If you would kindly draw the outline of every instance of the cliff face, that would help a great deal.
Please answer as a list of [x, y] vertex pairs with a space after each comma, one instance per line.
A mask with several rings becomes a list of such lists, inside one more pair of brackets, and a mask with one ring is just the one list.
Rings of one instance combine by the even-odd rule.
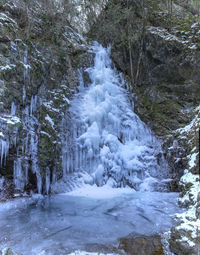
[[96, 38], [103, 44], [111, 44], [112, 48], [112, 57], [118, 70], [124, 74], [131, 85], [135, 104], [135, 110], [143, 120], [151, 126], [155, 134], [163, 138], [163, 147], [174, 178], [172, 185], [172, 189], [181, 191], [180, 205], [189, 208], [186, 214], [179, 217], [181, 224], [172, 230], [171, 247], [175, 254], [196, 254], [199, 247], [199, 212], [198, 198], [199, 182], [199, 167], [198, 163], [199, 151], [199, 113], [200, 91], [200, 41], [199, 36], [200, 30], [199, 15], [198, 8], [194, 6], [192, 1], [164, 1], [160, 0], [148, 1], [149, 0], [141, 1], [136, 0], [132, 1], [114, 1], [109, 2], [105, 11], [102, 13], [98, 23], [90, 30], [90, 35]]
[[154, 131], [159, 135], [166, 135], [180, 126], [188, 123], [191, 119], [187, 113], [189, 109], [198, 105], [199, 99], [199, 84], [200, 80], [199, 69], [200, 59], [199, 42], [199, 34], [200, 24], [197, 22], [198, 18], [190, 11], [189, 7], [182, 7], [177, 0], [173, 5], [171, 14], [166, 5], [166, 1], [157, 1], [111, 1], [106, 10], [99, 19], [100, 24], [96, 25], [91, 32], [91, 36], [96, 36], [103, 44], [112, 44], [112, 55], [117, 68], [129, 77], [134, 91], [138, 98], [135, 107], [141, 118], [150, 123]]
[[49, 183], [54, 178], [61, 178], [61, 157], [62, 119], [69, 104], [69, 100], [77, 90], [76, 88], [79, 82], [79, 75], [78, 68], [89, 66], [91, 61], [91, 55], [87, 53], [87, 43], [71, 26], [67, 18], [69, 13], [61, 15], [60, 11], [62, 10], [60, 6], [46, 6], [44, 1], [32, 1], [28, 2], [20, 1], [1, 1], [0, 6], [0, 86], [0, 143], [1, 161], [0, 174], [11, 181], [7, 184], [5, 183], [3, 190], [3, 199], [7, 197], [7, 191], [9, 185], [9, 192], [14, 191], [14, 187], [12, 183], [13, 173], [15, 178], [15, 185], [19, 190], [30, 189], [45, 193], [49, 192]]

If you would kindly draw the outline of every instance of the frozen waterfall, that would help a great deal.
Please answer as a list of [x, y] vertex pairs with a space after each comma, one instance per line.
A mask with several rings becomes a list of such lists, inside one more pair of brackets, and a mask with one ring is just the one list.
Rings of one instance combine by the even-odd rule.
[[95, 183], [99, 186], [106, 184], [116, 187], [122, 187], [129, 186], [137, 190], [143, 191], [162, 190], [166, 187], [164, 184], [169, 172], [167, 164], [164, 160], [160, 143], [154, 136], [151, 131], [140, 119], [133, 111], [133, 106], [128, 97], [128, 93], [124, 87], [125, 83], [123, 79], [112, 66], [110, 55], [110, 48], [105, 49], [96, 42], [91, 49], [95, 54], [94, 66], [85, 71], [88, 72], [91, 82], [89, 86], [84, 86], [82, 77], [80, 83], [79, 93], [75, 97], [71, 103], [70, 114], [63, 123], [68, 126], [63, 143], [63, 149], [62, 156], [64, 177], [73, 172], [86, 172], [92, 177], [86, 182]]

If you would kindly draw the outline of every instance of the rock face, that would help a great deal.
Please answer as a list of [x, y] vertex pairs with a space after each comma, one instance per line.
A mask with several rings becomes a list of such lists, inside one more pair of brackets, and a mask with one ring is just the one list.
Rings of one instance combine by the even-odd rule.
[[139, 255], [137, 254], [144, 255], [164, 255], [164, 253], [162, 247], [161, 241], [159, 236], [149, 236], [151, 237], [145, 236], [142, 236], [138, 237], [131, 237], [123, 238], [120, 240], [120, 244], [119, 248], [124, 250], [127, 254], [134, 255]]
[[199, 136], [200, 116], [199, 107], [194, 110], [195, 117], [189, 125], [176, 131], [179, 140], [187, 142], [188, 152], [187, 158], [188, 164], [187, 168], [184, 172], [184, 175], [181, 177], [180, 182], [181, 191], [179, 201], [179, 205], [188, 209], [186, 212], [181, 214], [178, 214], [177, 217], [179, 223], [176, 227], [172, 228], [170, 243], [172, 251], [176, 254], [190, 255], [197, 254], [200, 248], [200, 217], [199, 212], [200, 186], [199, 165]]
[[144, 121], [149, 123], [157, 135], [166, 135], [180, 126], [188, 123], [191, 119], [187, 112], [190, 108], [198, 105], [199, 99], [199, 84], [200, 80], [199, 71], [200, 57], [198, 32], [200, 28], [200, 24], [195, 22], [195, 18], [187, 8], [178, 13], [176, 4], [173, 10], [174, 14], [172, 18], [165, 5], [166, 1], [143, 1], [144, 5], [139, 1], [126, 2], [116, 0], [109, 4], [106, 11], [102, 15], [97, 26], [91, 32], [91, 36], [98, 36], [98, 40], [104, 44], [112, 43], [112, 56], [117, 68], [125, 74], [127, 74], [132, 85], [133, 92], [136, 93], [138, 99], [135, 104], [136, 111]]
[[[5, 176], [4, 182], [1, 189], [3, 198], [5, 197], [5, 187], [8, 179], [12, 180], [13, 174], [15, 187], [19, 190], [33, 190], [40, 193], [49, 193], [49, 184], [62, 176], [61, 168], [62, 132], [62, 119], [69, 105], [69, 100], [77, 90], [79, 82], [79, 75], [78, 68], [85, 68], [90, 65], [92, 59], [92, 55], [87, 53], [87, 42], [71, 27], [67, 18], [68, 13], [59, 15], [61, 10], [59, 6], [47, 6], [41, 1], [31, 1], [29, 4], [22, 1], [11, 1], [1, 1], [0, 6], [0, 29], [1, 33], [0, 42], [0, 149], [1, 158], [0, 167], [0, 177]], [[86, 74], [82, 77], [88, 79]]]

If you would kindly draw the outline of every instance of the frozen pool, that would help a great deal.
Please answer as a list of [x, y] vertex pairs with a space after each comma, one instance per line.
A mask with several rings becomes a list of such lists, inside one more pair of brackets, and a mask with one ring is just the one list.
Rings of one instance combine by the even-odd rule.
[[53, 254], [57, 255], [66, 254], [78, 249], [83, 250], [91, 249], [93, 246], [95, 250], [100, 245], [111, 246], [117, 243], [118, 239], [132, 233], [150, 235], [154, 233], [161, 233], [169, 229], [174, 223], [171, 216], [178, 211], [177, 203], [178, 193], [142, 192], [127, 192], [117, 193], [106, 199], [105, 196], [98, 196], [98, 199], [87, 194], [81, 195], [77, 192], [70, 194], [63, 194], [42, 198], [36, 201], [27, 200], [8, 202], [0, 205], [0, 248], [9, 247], [17, 252], [21, 252], [24, 255]]

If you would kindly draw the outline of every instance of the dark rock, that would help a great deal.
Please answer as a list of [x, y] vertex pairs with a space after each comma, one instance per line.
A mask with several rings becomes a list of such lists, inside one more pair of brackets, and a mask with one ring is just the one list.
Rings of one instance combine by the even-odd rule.
[[5, 43], [10, 42], [10, 39], [6, 36], [0, 36], [0, 43]]
[[156, 236], [130, 236], [120, 239], [120, 244], [119, 248], [124, 250], [127, 254], [134, 255], [164, 255], [160, 237], [155, 235]]
[[186, 236], [187, 239], [188, 237], [190, 241], [191, 239], [191, 238], [190, 234], [186, 233], [188, 232], [184, 230], [180, 230], [180, 231], [175, 228], [172, 228], [171, 233], [171, 237], [169, 243], [170, 241], [170, 247], [172, 252], [177, 255], [197, 255], [199, 244], [194, 246], [189, 246], [187, 242], [181, 241], [182, 239], [182, 237]]

